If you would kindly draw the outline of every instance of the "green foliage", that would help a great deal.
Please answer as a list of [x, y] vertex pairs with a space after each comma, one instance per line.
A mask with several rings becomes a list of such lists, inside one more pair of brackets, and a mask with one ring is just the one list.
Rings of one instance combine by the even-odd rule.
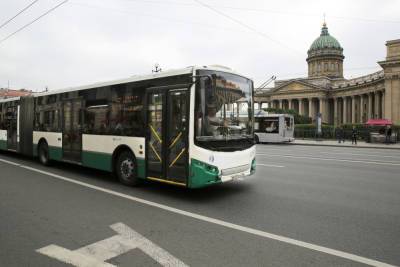
[[[316, 124], [296, 124], [295, 126], [295, 130], [294, 132], [295, 138], [301, 138], [299, 139], [308, 138], [316, 138], [317, 131], [317, 127]], [[318, 136], [319, 138], [330, 139], [334, 139], [335, 137], [335, 129], [332, 125], [322, 124], [321, 127], [322, 132], [320, 136]]]

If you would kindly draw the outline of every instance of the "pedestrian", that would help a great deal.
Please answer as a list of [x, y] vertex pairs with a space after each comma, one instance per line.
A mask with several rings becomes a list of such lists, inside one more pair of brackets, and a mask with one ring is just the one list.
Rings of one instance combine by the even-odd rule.
[[386, 131], [386, 143], [390, 143], [391, 141], [392, 130], [390, 126], [388, 124]]
[[353, 126], [352, 131], [352, 144], [358, 145], [357, 144], [357, 131], [355, 127], [356, 126]]
[[338, 143], [339, 143], [343, 142], [344, 144], [344, 131], [342, 126], [341, 126], [337, 128], [336, 129], [336, 137], [338, 141]]
[[340, 128], [340, 134], [341, 140], [344, 144], [345, 142], [345, 131], [342, 125]]

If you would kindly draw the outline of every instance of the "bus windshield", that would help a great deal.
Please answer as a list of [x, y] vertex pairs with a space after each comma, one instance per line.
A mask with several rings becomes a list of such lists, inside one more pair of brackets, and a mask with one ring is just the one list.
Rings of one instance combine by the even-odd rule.
[[[199, 71], [200, 78], [196, 88], [196, 141], [210, 148], [215, 147], [228, 146], [232, 147], [234, 142], [229, 142], [232, 144], [227, 144], [228, 141], [239, 140], [252, 144], [253, 140], [253, 102], [252, 98], [253, 88], [252, 81], [243, 77], [229, 73], [212, 71]], [[215, 86], [211, 86], [213, 82]], [[208, 77], [213, 77], [212, 80]]]

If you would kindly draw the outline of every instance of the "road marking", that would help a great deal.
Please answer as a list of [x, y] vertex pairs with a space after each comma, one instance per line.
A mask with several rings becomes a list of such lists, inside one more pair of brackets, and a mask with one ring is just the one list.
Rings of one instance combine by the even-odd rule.
[[21, 164], [6, 160], [2, 159], [0, 159], [0, 162], [2, 162], [12, 165], [17, 166], [21, 166]]
[[286, 166], [283, 166], [279, 165], [265, 164], [258, 163], [255, 165], [259, 166], [272, 167], [282, 168]]
[[42, 174], [61, 180], [95, 190], [136, 202], [153, 207], [199, 220], [239, 231], [274, 240], [319, 252], [325, 253], [331, 255], [372, 266], [387, 267], [397, 267], [392, 265], [375, 260], [349, 253], [317, 245], [286, 237], [263, 231], [231, 223], [221, 220], [186, 211], [175, 208], [165, 205], [132, 196], [86, 183], [69, 178], [56, 174], [20, 164], [0, 159], [0, 161], [10, 164], [38, 173]]
[[400, 157], [400, 153], [399, 155], [392, 155], [392, 156], [380, 154], [368, 154], [354, 153], [350, 153], [332, 152], [318, 152], [316, 153], [326, 154], [343, 155], [351, 155], [358, 156], [375, 157], [391, 158], [395, 158], [397, 159]]
[[331, 161], [346, 162], [359, 163], [370, 164], [383, 165], [400, 166], [400, 161], [399, 163], [395, 162], [374, 161], [352, 160], [348, 159], [328, 158], [323, 158], [307, 156], [284, 155], [278, 154], [277, 154], [258, 153], [255, 155], [260, 156], [279, 157], [293, 158], [302, 159], [323, 160], [321, 161]]
[[122, 223], [117, 223], [110, 226], [117, 234], [111, 237], [72, 251], [53, 244], [37, 250], [37, 252], [58, 260], [75, 266], [82, 267], [96, 266], [103, 267], [114, 267], [116, 266], [106, 262], [108, 260], [119, 256], [129, 251], [137, 248], [141, 250], [156, 261], [163, 266], [179, 266], [186, 267], [187, 265], [166, 251], [127, 226]]
[[[390, 155], [386, 154], [379, 154], [373, 153], [375, 154], [357, 153], [353, 153], [341, 152], [338, 150], [330, 150], [330, 152], [316, 151], [304, 150], [296, 149], [296, 151], [289, 151], [292, 152], [305, 152], [321, 154], [327, 154], [342, 155], [346, 155], [365, 156], [369, 157], [374, 156], [388, 158], [394, 158], [398, 159], [400, 156], [400, 152], [398, 155], [394, 154]], [[264, 151], [261, 152], [267, 152], [272, 150], [275, 151], [284, 152], [286, 151], [282, 149], [269, 148], [265, 149], [260, 149]]]

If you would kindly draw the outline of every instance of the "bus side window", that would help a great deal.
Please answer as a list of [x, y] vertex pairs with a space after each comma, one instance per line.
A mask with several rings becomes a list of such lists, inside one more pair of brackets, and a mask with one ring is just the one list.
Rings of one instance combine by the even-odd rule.
[[90, 106], [87, 106], [85, 110], [83, 112], [84, 120], [85, 124], [82, 129], [83, 132], [89, 134], [108, 134], [110, 130], [109, 123], [109, 106], [107, 105], [94, 105]]
[[115, 87], [112, 90], [111, 102], [112, 104], [110, 118], [111, 126], [111, 134], [115, 135], [124, 136], [144, 136], [143, 104], [144, 98], [144, 90], [140, 88], [133, 87], [131, 84], [127, 86]]

